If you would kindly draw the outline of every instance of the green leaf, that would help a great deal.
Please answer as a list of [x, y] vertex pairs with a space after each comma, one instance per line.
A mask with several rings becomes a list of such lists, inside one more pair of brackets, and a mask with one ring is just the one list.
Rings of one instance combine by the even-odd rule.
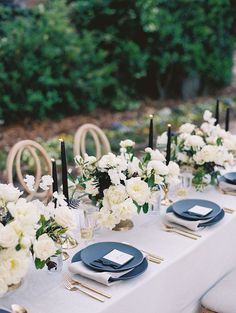
[[149, 204], [147, 203], [146, 202], [143, 206], [143, 211], [145, 214], [148, 213], [149, 208]]
[[35, 265], [36, 269], [41, 269], [45, 266], [46, 262], [47, 261], [40, 260], [39, 258], [35, 258]]

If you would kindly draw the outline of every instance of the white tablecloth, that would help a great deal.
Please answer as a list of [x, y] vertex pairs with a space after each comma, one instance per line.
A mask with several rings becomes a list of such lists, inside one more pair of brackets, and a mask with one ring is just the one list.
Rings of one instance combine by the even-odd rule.
[[[78, 292], [72, 292], [65, 290], [62, 284], [63, 278], [63, 272], [67, 272], [67, 265], [65, 261], [62, 273], [50, 273], [46, 270], [38, 271], [32, 267], [28, 274], [22, 287], [12, 294], [0, 300], [0, 306], [8, 308], [13, 303], [19, 303], [27, 307], [29, 313], [127, 313], [131, 312], [140, 313], [193, 313], [198, 312], [199, 300], [216, 281], [236, 266], [236, 212], [232, 214], [226, 214], [224, 219], [218, 224], [201, 231], [202, 237], [198, 240], [192, 240], [173, 233], [168, 233], [161, 230], [161, 216], [149, 215], [140, 215], [135, 220], [135, 227], [127, 232], [103, 231], [96, 236], [96, 241], [114, 241], [127, 242], [162, 256], [166, 259], [160, 266], [150, 262], [147, 270], [143, 275], [132, 280], [121, 282], [110, 287], [103, 286], [93, 282], [88, 283], [112, 294], [112, 298], [104, 303], [100, 303]], [[191, 197], [213, 200], [221, 205], [236, 209], [235, 202], [235, 197], [221, 194], [210, 188], [203, 193], [192, 193]], [[71, 252], [72, 256], [79, 248]]]

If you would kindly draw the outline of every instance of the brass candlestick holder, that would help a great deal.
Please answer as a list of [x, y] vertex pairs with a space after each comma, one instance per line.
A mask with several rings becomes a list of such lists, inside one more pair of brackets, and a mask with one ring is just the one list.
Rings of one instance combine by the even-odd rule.
[[168, 206], [172, 204], [174, 202], [170, 199], [169, 198], [169, 194], [168, 196], [169, 190], [169, 185], [167, 184], [165, 184], [162, 188], [164, 192], [164, 197], [161, 201], [161, 205], [166, 206]]

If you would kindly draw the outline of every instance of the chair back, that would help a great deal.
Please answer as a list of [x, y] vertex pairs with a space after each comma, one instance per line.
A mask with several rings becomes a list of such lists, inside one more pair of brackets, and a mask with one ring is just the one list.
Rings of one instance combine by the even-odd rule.
[[[40, 178], [45, 174], [51, 175], [51, 161], [47, 154], [46, 150], [38, 143], [32, 140], [22, 140], [14, 145], [11, 149], [8, 155], [7, 160], [6, 171], [7, 179], [8, 183], [13, 183], [14, 173], [14, 169], [15, 169], [18, 182], [23, 188], [27, 195], [27, 199], [30, 200], [33, 198], [38, 198], [42, 199], [46, 201], [51, 195], [51, 188], [47, 191], [38, 191], [40, 182]], [[24, 181], [24, 177], [22, 171], [24, 171], [23, 161], [22, 158], [23, 154], [27, 149], [30, 159], [34, 161], [34, 169], [35, 173], [33, 174], [35, 177], [35, 191], [30, 191]]]
[[74, 140], [74, 152], [75, 156], [80, 154], [83, 158], [86, 151], [86, 138], [89, 133], [92, 137], [95, 145], [97, 159], [101, 157], [104, 154], [111, 152], [110, 144], [104, 132], [97, 126], [93, 124], [89, 123], [87, 123], [78, 128], [75, 135]]

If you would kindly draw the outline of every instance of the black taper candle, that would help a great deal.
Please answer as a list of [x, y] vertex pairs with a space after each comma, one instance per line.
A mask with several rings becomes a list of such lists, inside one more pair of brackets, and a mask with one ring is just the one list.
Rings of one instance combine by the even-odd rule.
[[57, 172], [56, 163], [55, 159], [51, 159], [52, 165], [52, 173], [53, 183], [52, 185], [53, 193], [56, 192], [58, 192], [58, 185]]
[[215, 118], [216, 120], [215, 121], [215, 125], [219, 124], [219, 99], [217, 99], [216, 104]]
[[167, 137], [167, 141], [166, 156], [166, 164], [168, 165], [170, 161], [171, 157], [171, 124], [168, 124]]
[[149, 132], [149, 141], [148, 148], [149, 146], [152, 150], [153, 148], [153, 115], [150, 115], [150, 119]]
[[228, 106], [226, 110], [225, 125], [225, 131], [229, 131], [229, 127], [230, 117], [230, 109]]
[[62, 175], [62, 179], [63, 193], [66, 199], [68, 204], [69, 204], [68, 184], [67, 175], [67, 164], [66, 157], [65, 144], [63, 139], [60, 139], [61, 145], [61, 157]]

